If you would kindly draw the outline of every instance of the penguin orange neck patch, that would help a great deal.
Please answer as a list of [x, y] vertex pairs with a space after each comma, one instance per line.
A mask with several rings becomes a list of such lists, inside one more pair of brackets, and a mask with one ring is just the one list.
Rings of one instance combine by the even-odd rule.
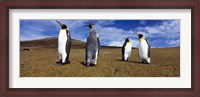
[[63, 30], [67, 30], [65, 29], [60, 29]]
[[140, 38], [139, 41], [142, 42], [140, 41], [144, 40], [144, 38]]
[[131, 44], [131, 42], [127, 42], [127, 44]]

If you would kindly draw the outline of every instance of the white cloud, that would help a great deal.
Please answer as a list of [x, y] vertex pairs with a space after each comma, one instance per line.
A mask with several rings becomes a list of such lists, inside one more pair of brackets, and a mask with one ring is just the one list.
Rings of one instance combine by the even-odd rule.
[[[120, 28], [112, 27], [100, 27], [102, 28], [98, 28], [102, 30], [98, 31], [99, 33], [101, 42], [107, 42], [106, 45], [111, 46], [122, 46], [124, 42], [124, 40], [128, 37], [131, 39], [133, 39], [133, 37], [137, 39], [137, 37], [132, 30], [125, 30]], [[135, 44], [134, 46], [136, 46]]]
[[122, 41], [112, 41], [108, 43], [108, 46], [111, 46], [122, 47], [122, 46], [124, 42]]
[[[56, 22], [57, 20], [28, 20], [29, 21], [24, 20], [26, 21], [23, 21], [23, 25], [20, 25], [23, 27], [20, 27], [20, 40], [30, 40], [39, 39], [47, 37], [57, 37], [59, 33], [60, 27], [58, 23]], [[81, 34], [81, 33], [85, 33], [86, 32], [82, 32], [81, 29], [86, 24], [83, 24], [87, 21], [75, 20], [58, 20], [62, 23], [66, 24], [70, 29], [69, 29], [71, 33], [72, 37], [76, 39], [78, 36], [78, 39], [83, 40], [84, 40]]]
[[164, 37], [169, 39], [172, 38], [179, 38], [180, 34], [180, 20], [167, 20], [160, 23], [161, 24], [156, 24], [152, 26], [141, 27], [137, 27], [135, 30], [139, 32], [141, 31], [146, 33], [146, 36], [153, 37]]
[[145, 27], [144, 29], [150, 34], [161, 34], [163, 32], [159, 31], [161, 30], [156, 27]]
[[[123, 43], [124, 45], [125, 40], [126, 39], [123, 40], [111, 41], [107, 43], [107, 46], [111, 46], [122, 47]], [[139, 43], [139, 41], [138, 40], [134, 40], [130, 39], [130, 43], [131, 42], [133, 47], [137, 47]]]
[[[102, 26], [98, 25], [97, 28], [100, 35], [100, 40], [105, 44], [111, 46], [121, 46], [123, 43], [125, 38], [129, 37], [133, 40], [133, 47], [137, 47], [138, 42], [138, 38], [135, 34], [135, 33], [139, 33], [144, 34], [147, 39], [156, 40], [156, 42], [154, 41], [155, 42], [148, 41], [153, 45], [157, 46], [161, 43], [168, 40], [174, 40], [177, 42], [173, 44], [172, 43], [173, 42], [169, 42], [172, 44], [167, 44], [170, 45], [179, 45], [180, 43], [180, 41], [176, 41], [176, 39], [180, 39], [180, 25], [179, 20], [166, 20], [168, 21], [163, 21], [159, 24], [157, 24], [150, 26], [146, 26], [142, 27], [140, 26], [136, 28], [134, 28], [130, 30], [123, 29], [121, 28], [117, 28], [113, 26], [105, 27], [107, 26]], [[104, 42], [107, 41], [107, 44]]]
[[[57, 20], [67, 25], [68, 26], [72, 36], [72, 38], [84, 41], [86, 41], [87, 38], [89, 33], [89, 28], [84, 26], [90, 23], [94, 23], [96, 27], [96, 29], [99, 34], [101, 44], [105, 45], [114, 46], [121, 46], [126, 38], [129, 37], [133, 44], [133, 47], [137, 47], [138, 41], [138, 37], [134, 34], [136, 33], [140, 33], [144, 34], [147, 39], [151, 39], [150, 43], [157, 46], [156, 44], [163, 43], [160, 41], [166, 41], [170, 46], [173, 45], [180, 45], [180, 34], [180, 20], [167, 20], [154, 24], [150, 26], [144, 26], [144, 25], [133, 28], [128, 30], [124, 28], [119, 28], [115, 27], [115, 21], [113, 20], [96, 20], [98, 21], [92, 20]], [[60, 27], [56, 21], [52, 20], [40, 20], [36, 22], [38, 23], [33, 24], [31, 23], [26, 25], [22, 25], [23, 27], [20, 31], [20, 40], [30, 40], [43, 38], [48, 37], [57, 37], [59, 32]], [[141, 21], [141, 24], [143, 24], [147, 22], [148, 21]], [[169, 40], [173, 40], [174, 41], [169, 41]], [[158, 42], [153, 42], [153, 41], [157, 41]], [[159, 41], [157, 40], [162, 39]]]
[[[20, 26], [20, 40], [32, 40], [44, 38], [50, 37], [54, 37], [56, 36], [52, 34], [55, 33], [51, 31], [52, 29], [52, 27], [47, 25], [47, 24], [51, 23], [47, 21], [36, 21], [32, 20], [28, 21], [25, 20], [25, 23], [22, 23]], [[36, 22], [38, 23], [32, 23], [33, 21]]]
[[26, 41], [29, 40], [33, 40], [45, 38], [52, 37], [54, 36], [43, 35], [41, 34], [37, 34], [32, 32], [33, 33], [27, 33], [29, 34], [24, 33], [26, 34], [21, 34], [20, 36], [20, 40]]
[[168, 44], [172, 46], [179, 46], [180, 44], [180, 40], [171, 40], [166, 42], [168, 43]]

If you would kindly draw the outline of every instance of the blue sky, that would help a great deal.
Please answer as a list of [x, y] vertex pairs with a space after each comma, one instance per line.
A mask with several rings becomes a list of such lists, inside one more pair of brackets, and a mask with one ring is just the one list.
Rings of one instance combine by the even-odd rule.
[[[87, 24], [93, 23], [94, 24], [99, 35], [101, 45], [108, 46], [122, 46], [125, 39], [125, 38], [129, 37], [133, 45], [133, 47], [137, 47], [138, 45], [138, 38], [135, 34], [135, 33], [139, 33], [144, 34], [146, 38], [149, 42], [151, 46], [155, 48], [170, 47], [180, 46], [180, 20], [57, 20], [65, 24], [68, 26], [71, 33], [73, 39], [84, 41], [86, 41], [87, 37], [89, 33], [89, 28], [84, 26]], [[31, 40], [46, 38], [51, 37], [58, 37], [60, 27], [56, 20], [20, 20], [20, 41]]]

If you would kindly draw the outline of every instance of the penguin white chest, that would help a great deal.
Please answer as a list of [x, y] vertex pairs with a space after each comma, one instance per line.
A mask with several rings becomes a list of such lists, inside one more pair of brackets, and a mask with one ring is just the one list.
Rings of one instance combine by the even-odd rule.
[[132, 46], [131, 42], [128, 42], [125, 47], [125, 57], [129, 57], [131, 54]]
[[145, 39], [141, 39], [139, 43], [139, 54], [141, 58], [146, 58], [144, 59], [148, 58], [148, 45]]
[[58, 50], [59, 54], [64, 54], [65, 53], [66, 55], [66, 43], [68, 39], [67, 35], [66, 30], [60, 30], [59, 36], [58, 39]]

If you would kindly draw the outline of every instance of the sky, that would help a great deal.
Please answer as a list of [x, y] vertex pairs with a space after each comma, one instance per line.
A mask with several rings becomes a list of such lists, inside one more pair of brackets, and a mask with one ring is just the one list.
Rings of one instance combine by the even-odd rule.
[[58, 21], [67, 25], [71, 34], [72, 38], [78, 40], [83, 41], [85, 42], [89, 34], [90, 30], [87, 26], [86, 28], [85, 25], [90, 24], [90, 23], [95, 24], [96, 31], [98, 32], [100, 40], [100, 44], [103, 46], [118, 46], [118, 47], [122, 46], [126, 38], [129, 37], [129, 38], [133, 45], [133, 47], [138, 47], [139, 39], [136, 34], [143, 34], [145, 37], [149, 42], [152, 48], [156, 48], [173, 47], [180, 46], [180, 20], [20, 20], [20, 41], [34, 40], [38, 39], [54, 37], [58, 37], [60, 26], [56, 21]]

